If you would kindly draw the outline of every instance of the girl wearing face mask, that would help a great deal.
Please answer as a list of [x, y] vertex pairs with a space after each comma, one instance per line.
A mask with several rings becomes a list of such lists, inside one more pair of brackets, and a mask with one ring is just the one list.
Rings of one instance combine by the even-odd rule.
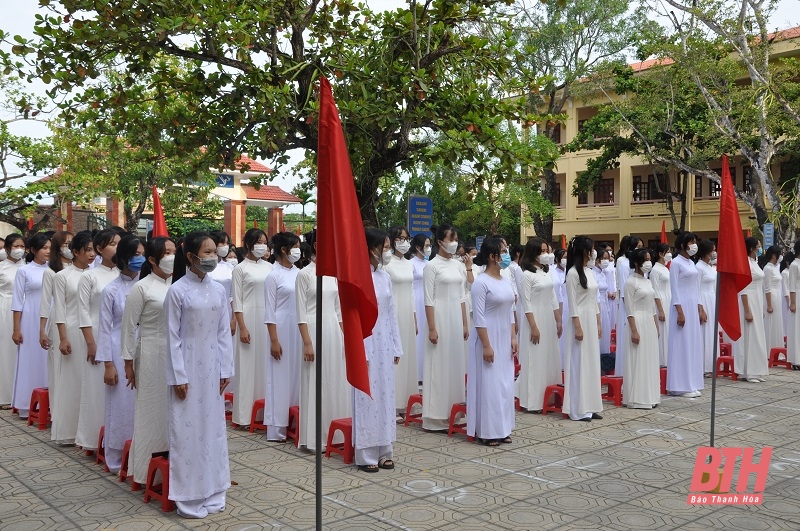
[[660, 404], [660, 379], [658, 353], [658, 318], [655, 312], [655, 291], [651, 282], [645, 277], [652, 269], [651, 254], [642, 247], [631, 252], [629, 260], [633, 271], [626, 281], [624, 300], [628, 324], [628, 337], [623, 340], [628, 341], [628, 360], [626, 364], [626, 372], [623, 377], [625, 389], [624, 399], [628, 408], [651, 409]]
[[417, 234], [411, 241], [411, 247], [409, 252], [411, 256], [410, 261], [413, 267], [413, 290], [416, 324], [416, 340], [417, 380], [420, 385], [423, 378], [423, 373], [425, 346], [428, 340], [427, 316], [425, 311], [423, 273], [431, 253], [431, 240], [424, 234]]
[[112, 473], [118, 473], [122, 463], [122, 453], [125, 442], [133, 437], [135, 390], [119, 381], [124, 374], [124, 362], [122, 358], [121, 331], [125, 306], [128, 295], [139, 280], [139, 274], [146, 260], [144, 246], [137, 236], [129, 235], [122, 238], [117, 246], [116, 265], [120, 272], [119, 276], [108, 285], [102, 294], [96, 361], [104, 363], [105, 403], [105, 447], [106, 465]]
[[12, 341], [13, 321], [11, 306], [17, 269], [26, 264], [23, 259], [25, 254], [26, 244], [22, 236], [14, 233], [6, 237], [3, 250], [7, 256], [6, 260], [0, 262], [0, 409], [11, 409], [12, 394], [18, 346]]
[[300, 369], [303, 357], [303, 344], [297, 324], [296, 279], [300, 270], [294, 265], [301, 257], [299, 237], [287, 231], [273, 235], [272, 242], [275, 258], [274, 268], [267, 277], [264, 285], [265, 295], [265, 322], [267, 326], [269, 338], [269, 356], [267, 360], [266, 392], [265, 403], [264, 422], [267, 426], [267, 440], [282, 442], [286, 440], [289, 408], [299, 404]]
[[798, 301], [798, 297], [797, 292], [800, 291], [800, 239], [794, 243], [794, 258], [789, 267], [789, 277], [787, 285], [787, 289], [789, 293], [789, 305], [790, 315], [788, 320], [787, 335], [787, 359], [792, 365], [792, 370], [800, 370], [800, 312], [797, 311]]
[[596, 259], [596, 252], [593, 248], [593, 242], [588, 236], [576, 236], [569, 245], [567, 257], [567, 293], [571, 315], [567, 323], [565, 333], [568, 341], [565, 359], [564, 376], [565, 390], [562, 411], [575, 421], [589, 422], [594, 419], [603, 419], [599, 413], [603, 410], [600, 385], [600, 351], [599, 340], [602, 336], [601, 320], [597, 300], [597, 284], [591, 270], [591, 265]]
[[223, 231], [211, 231], [210, 236], [215, 241], [216, 247], [216, 255], [218, 259], [218, 266], [209, 275], [210, 278], [223, 286], [230, 301], [230, 327], [231, 335], [236, 334], [236, 320], [233, 315], [232, 304], [232, 275], [235, 264], [227, 260], [232, 247], [229, 235]]
[[651, 255], [657, 257], [657, 261], [653, 265], [652, 269], [649, 273], [649, 279], [653, 287], [655, 294], [654, 298], [658, 330], [658, 340], [659, 366], [667, 366], [668, 344], [668, 319], [669, 309], [671, 305], [671, 293], [669, 271], [666, 266], [667, 262], [667, 256], [670, 250], [669, 244], [661, 243], [656, 246]]
[[128, 470], [136, 483], [146, 484], [151, 454], [168, 450], [167, 427], [168, 395], [171, 391], [166, 382], [167, 340], [164, 325], [166, 319], [164, 304], [174, 271], [176, 246], [173, 241], [165, 237], [157, 237], [150, 240], [145, 247], [146, 263], [140, 275], [141, 280], [135, 284], [128, 295], [123, 314], [121, 330], [121, 348], [126, 385], [135, 390], [135, 404], [133, 422], [133, 438], [136, 442], [131, 449]]
[[671, 394], [691, 398], [699, 397], [704, 386], [703, 375], [703, 350], [699, 347], [704, 343], [700, 325], [708, 321], [700, 299], [700, 281], [698, 272], [692, 258], [699, 251], [696, 236], [690, 232], [685, 232], [676, 239], [675, 245], [680, 254], [671, 261], [670, 272], [671, 302], [669, 327], [667, 389]]
[[598, 288], [598, 303], [600, 311], [602, 335], [600, 339], [600, 353], [610, 353], [610, 332], [611, 330], [608, 318], [608, 311], [609, 303], [607, 278], [604, 271], [608, 266], [609, 262], [609, 258], [604, 248], [600, 247], [596, 249], [596, 259], [592, 264], [592, 269]]
[[167, 337], [166, 382], [168, 386], [168, 426], [170, 482], [169, 499], [176, 502], [178, 514], [190, 518], [202, 518], [225, 509], [226, 491], [230, 486], [230, 476], [224, 402], [224, 392], [233, 374], [233, 351], [228, 312], [229, 300], [223, 287], [208, 276], [218, 265], [215, 242], [207, 232], [194, 232], [186, 236], [176, 262], [176, 272], [182, 269], [186, 273], [170, 286], [164, 304]]
[[402, 344], [403, 355], [395, 368], [395, 404], [399, 420], [400, 414], [404, 412], [409, 396], [418, 393], [416, 338], [418, 332], [413, 289], [414, 277], [414, 265], [404, 257], [410, 251], [411, 245], [409, 235], [405, 227], [395, 226], [388, 231], [392, 249], [392, 259], [384, 268], [392, 282], [393, 294]]
[[714, 242], [707, 240], [702, 240], [698, 245], [698, 260], [696, 266], [699, 275], [700, 289], [700, 303], [706, 311], [707, 319], [701, 326], [704, 377], [711, 377], [713, 370], [713, 353], [716, 341], [720, 341], [717, 335], [716, 338], [714, 329], [716, 305], [716, 283], [717, 273], [713, 265], [716, 254]]
[[81, 275], [78, 288], [78, 306], [79, 324], [87, 349], [82, 371], [80, 408], [78, 426], [75, 443], [88, 451], [97, 451], [98, 434], [105, 417], [105, 388], [104, 381], [105, 367], [96, 360], [98, 335], [103, 291], [109, 284], [119, 276], [120, 271], [115, 265], [115, 257], [120, 238], [119, 234], [112, 229], [105, 229], [98, 232], [93, 239], [94, 249], [100, 260], [95, 259], [96, 266]]
[[628, 258], [631, 252], [638, 248], [642, 248], [643, 244], [642, 240], [636, 236], [631, 235], [622, 239], [616, 266], [618, 297], [617, 330], [616, 335], [618, 339], [616, 344], [615, 363], [615, 374], [620, 375], [624, 373], [625, 369], [627, 342], [623, 338], [627, 337], [627, 328], [628, 324], [624, 304], [624, 289], [625, 283], [632, 270]]
[[96, 257], [92, 236], [89, 231], [81, 231], [73, 237], [69, 247], [73, 256], [72, 265], [66, 267], [56, 274], [53, 283], [54, 310], [52, 327], [56, 329], [58, 339], [54, 346], [58, 353], [55, 365], [56, 369], [56, 393], [50, 392], [50, 401], [59, 404], [51, 413], [52, 421], [51, 440], [63, 445], [74, 444], [77, 431], [81, 397], [83, 368], [86, 364], [87, 350], [85, 340], [79, 326], [79, 296], [78, 287], [83, 274], [89, 270]]
[[764, 257], [766, 261], [763, 271], [765, 275], [764, 283], [765, 293], [765, 299], [764, 324], [766, 336], [766, 347], [768, 352], [773, 348], [783, 348], [785, 333], [782, 316], [782, 279], [779, 267], [783, 258], [780, 248], [776, 246], [772, 246], [767, 249]]
[[232, 301], [237, 334], [234, 340], [234, 365], [236, 377], [233, 382], [232, 389], [235, 397], [232, 414], [232, 423], [241, 426], [249, 426], [254, 401], [265, 398], [266, 385], [268, 333], [262, 322], [265, 310], [265, 280], [273, 269], [273, 265], [263, 259], [269, 254], [267, 234], [259, 228], [251, 228], [245, 234], [243, 243], [246, 254], [243, 261], [234, 268], [232, 275]]
[[439, 251], [424, 270], [425, 311], [427, 318], [427, 339], [424, 363], [423, 392], [423, 429], [434, 431], [447, 431], [450, 411], [453, 404], [464, 402], [465, 394], [464, 375], [466, 371], [464, 351], [464, 343], [469, 337], [468, 331], [464, 272], [463, 265], [452, 259], [458, 244], [458, 233], [450, 224], [442, 224], [437, 227], [436, 236]]
[[734, 366], [739, 377], [750, 382], [759, 383], [765, 380], [769, 373], [767, 343], [764, 318], [764, 288], [765, 274], [758, 265], [756, 259], [760, 255], [761, 243], [756, 237], [745, 238], [745, 247], [748, 254], [751, 276], [751, 283], [741, 291], [739, 299], [742, 330], [742, 336], [733, 344]]
[[16, 370], [13, 389], [12, 407], [17, 408], [21, 419], [27, 419], [33, 389], [48, 386], [47, 361], [47, 350], [42, 347], [38, 340], [42, 283], [50, 253], [51, 243], [45, 234], [39, 233], [31, 237], [28, 242], [27, 264], [17, 269], [14, 285], [11, 308], [13, 319], [13, 328], [12, 339], [18, 347], [17, 351]]
[[[564, 249], [557, 249], [553, 256], [555, 267], [550, 268], [550, 272], [553, 277], [554, 287], [556, 296], [562, 317], [562, 323], [566, 324], [567, 320], [570, 318], [569, 311], [566, 288], [566, 260], [567, 251]], [[559, 341], [560, 358], [562, 370], [564, 366], [568, 340], [564, 334], [562, 334]]]
[[782, 280], [782, 314], [784, 331], [788, 339], [789, 327], [789, 323], [791, 314], [790, 307], [790, 295], [788, 290], [789, 282], [790, 266], [794, 259], [793, 253], [789, 251], [783, 258], [780, 264], [780, 268]]
[[561, 364], [558, 352], [558, 341], [562, 333], [562, 317], [555, 293], [553, 278], [549, 271], [552, 260], [547, 243], [535, 236], [527, 242], [520, 263], [523, 272], [523, 288], [519, 295], [518, 305], [523, 307], [524, 317], [519, 323], [519, 362], [521, 366], [520, 372], [515, 384], [516, 395], [520, 400], [520, 406], [529, 412], [540, 413], [542, 409], [544, 392], [547, 386], [561, 383]]
[[610, 331], [616, 329], [617, 307], [617, 297], [616, 274], [615, 258], [613, 254], [613, 250], [611, 244], [607, 243], [600, 247], [604, 248], [608, 254], [609, 260], [609, 264], [603, 271], [606, 277], [608, 287], [607, 296], [609, 300], [607, 304], [608, 320], [608, 334], [610, 340]]
[[[43, 277], [42, 286], [42, 301], [40, 307], [39, 341], [42, 348], [48, 349], [48, 388], [50, 397], [55, 395], [55, 365], [57, 357], [59, 356], [57, 348], [58, 336], [56, 327], [52, 325], [53, 297], [53, 283], [55, 274], [72, 263], [72, 253], [69, 246], [74, 234], [66, 231], [58, 231], [51, 237], [51, 256]], [[51, 415], [60, 404], [54, 402], [51, 406]]]

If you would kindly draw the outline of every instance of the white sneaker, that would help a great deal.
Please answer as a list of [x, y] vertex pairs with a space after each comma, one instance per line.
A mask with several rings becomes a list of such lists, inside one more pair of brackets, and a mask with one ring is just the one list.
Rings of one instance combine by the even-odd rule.
[[690, 392], [684, 393], [680, 395], [681, 397], [690, 398], [695, 398], [701, 396], [700, 392], [696, 391], [692, 391], [694, 392]]
[[756, 383], [761, 383], [762, 380], [761, 380], [757, 378], [747, 378], [748, 383], [749, 382]]

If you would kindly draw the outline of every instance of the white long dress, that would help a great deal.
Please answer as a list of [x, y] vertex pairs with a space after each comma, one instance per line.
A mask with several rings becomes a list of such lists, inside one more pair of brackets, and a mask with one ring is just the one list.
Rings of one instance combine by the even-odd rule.
[[98, 331], [96, 360], [103, 363], [112, 362], [117, 372], [118, 382], [113, 386], [105, 385], [105, 398], [104, 431], [107, 465], [112, 472], [118, 471], [125, 442], [133, 437], [135, 390], [126, 385], [124, 363], [122, 358], [121, 335], [122, 320], [127, 297], [133, 287], [139, 280], [138, 273], [132, 278], [122, 273], [103, 290]]
[[787, 267], [781, 271], [782, 283], [782, 311], [784, 334], [788, 336], [789, 321], [791, 313], [789, 307], [790, 304], [788, 287], [789, 283], [789, 275], [790, 269]]
[[222, 285], [225, 290], [226, 296], [229, 301], [229, 319], [233, 319], [231, 303], [232, 299], [232, 281], [234, 266], [223, 259], [224, 260], [220, 260], [215, 270], [207, 274], [211, 279]]
[[[690, 259], [679, 255], [674, 258], [670, 267], [670, 279], [671, 295], [668, 352], [667, 391], [678, 394], [700, 391], [704, 388], [703, 367], [703, 339], [699, 320], [700, 288], [699, 274], [695, 265]], [[681, 306], [685, 320], [684, 327], [678, 326], [677, 304]]]
[[533, 344], [531, 340], [531, 328], [526, 315], [520, 322], [519, 359], [521, 367], [520, 373], [515, 383], [516, 395], [520, 400], [520, 406], [530, 411], [542, 410], [544, 393], [547, 386], [561, 383], [561, 366], [558, 346], [559, 340], [554, 314], [559, 308], [554, 289], [553, 276], [538, 267], [536, 272], [525, 271], [523, 278], [523, 289], [519, 297], [525, 314], [531, 314], [540, 333], [539, 344]]
[[79, 285], [82, 277], [91, 268], [81, 269], [71, 265], [56, 274], [54, 282], [54, 328], [58, 328], [58, 324], [64, 325], [66, 336], [71, 348], [71, 354], [66, 355], [60, 354], [60, 339], [56, 346], [59, 351], [60, 359], [56, 365], [57, 394], [55, 398], [60, 404], [52, 417], [51, 440], [65, 444], [74, 443], [78, 427], [83, 373], [87, 355], [87, 345], [80, 329], [79, 308]]
[[40, 319], [47, 319], [44, 331], [50, 343], [48, 350], [47, 364], [48, 380], [48, 393], [51, 401], [50, 405], [51, 417], [56, 414], [56, 410], [60, 404], [55, 400], [57, 389], [56, 391], [55, 375], [57, 371], [56, 365], [61, 355], [58, 349], [58, 335], [57, 328], [53, 323], [53, 285], [56, 272], [52, 268], [48, 267], [43, 274], [42, 285], [42, 296], [40, 306]]
[[[524, 272], [517, 262], [512, 261], [508, 268], [501, 271], [506, 271], [510, 274], [513, 281], [515, 300], [515, 309], [517, 329], [517, 338], [519, 343], [521, 325], [520, 324], [525, 317], [525, 312], [522, 304], [520, 300], [519, 293], [524, 289]], [[470, 326], [470, 330], [472, 330], [472, 326]]]
[[[322, 360], [324, 377], [321, 383], [322, 393], [322, 412], [321, 431], [322, 449], [326, 446], [331, 420], [352, 417], [352, 400], [351, 389], [347, 381], [343, 336], [341, 326], [341, 311], [337, 280], [332, 277], [324, 276], [322, 288]], [[304, 445], [310, 450], [316, 450], [316, 402], [317, 324], [317, 279], [315, 262], [311, 262], [297, 274], [296, 285], [296, 306], [297, 324], [306, 324], [315, 354], [315, 360], [311, 362], [301, 361], [300, 378], [300, 398], [301, 424], [299, 445]], [[338, 431], [332, 443], [337, 444], [343, 443], [343, 436]]]
[[425, 346], [428, 341], [428, 337], [427, 316], [425, 312], [425, 304], [423, 274], [427, 261], [416, 256], [409, 259], [413, 267], [413, 289], [415, 313], [417, 321], [416, 350], [417, 370], [417, 375], [418, 381], [422, 381], [424, 369], [425, 350]]
[[[649, 275], [649, 279], [652, 284], [655, 295], [655, 299], [660, 300], [665, 319], [664, 321], [658, 320], [658, 329], [659, 335], [658, 340], [659, 366], [667, 366], [668, 356], [669, 322], [669, 313], [671, 305], [671, 294], [669, 269], [659, 262], [655, 262]], [[654, 304], [654, 310], [658, 318], [658, 308]]]
[[720, 341], [714, 331], [716, 311], [716, 270], [704, 261], [699, 259], [696, 266], [699, 275], [700, 289], [700, 295], [699, 300], [707, 314], [708, 320], [700, 326], [701, 330], [703, 359], [703, 373], [713, 373], [713, 353], [715, 345], [715, 341]]
[[608, 294], [614, 293], [615, 297], [614, 299], [609, 299], [607, 310], [608, 309], [610, 329], [608, 330], [616, 329], [617, 323], [617, 299], [616, 295], [618, 291], [616, 281], [616, 267], [614, 262], [610, 262], [608, 267], [603, 271], [606, 275], [608, 286]]
[[800, 257], [794, 259], [790, 266], [789, 271], [788, 291], [795, 294], [796, 311], [789, 314], [787, 333], [787, 358], [790, 363], [794, 365], [800, 365], [800, 310], [800, 280]]
[[[276, 324], [278, 339], [282, 348], [281, 360], [275, 360], [269, 353], [270, 345], [268, 341], [264, 347], [267, 351], [267, 365], [264, 424], [268, 426], [267, 435], [268, 440], [282, 440], [286, 438], [286, 428], [288, 424], [290, 407], [299, 405], [300, 370], [303, 354], [302, 340], [297, 324], [296, 279], [300, 270], [293, 266], [288, 269], [277, 262], [265, 282], [265, 324]], [[301, 417], [305, 414], [301, 411]]]
[[167, 335], [166, 384], [170, 386], [188, 384], [187, 396], [181, 401], [173, 390], [167, 392], [169, 452], [169, 499], [180, 502], [197, 502], [225, 492], [230, 486], [230, 476], [224, 399], [220, 391], [220, 379], [231, 377], [233, 372], [233, 351], [228, 308], [229, 300], [223, 288], [206, 275], [202, 280], [190, 270], [170, 287], [164, 303]]
[[133, 470], [133, 480], [138, 483], [145, 484], [152, 453], [168, 451], [167, 420], [168, 388], [166, 382], [167, 337], [164, 303], [172, 278], [163, 279], [152, 273], [133, 286], [128, 296], [123, 315], [121, 335], [123, 360], [133, 360], [136, 385], [132, 445], [129, 457], [129, 470]]
[[396, 421], [394, 390], [394, 358], [403, 356], [400, 333], [396, 311], [392, 293], [392, 284], [388, 274], [381, 269], [371, 271], [378, 307], [378, 318], [370, 336], [364, 339], [365, 350], [369, 373], [371, 397], [353, 387], [353, 442], [356, 453], [356, 464], [360, 465], [375, 464], [376, 457], [391, 458], [392, 444], [396, 439]]
[[402, 348], [404, 354], [397, 365], [395, 365], [395, 406], [398, 411], [405, 411], [409, 395], [418, 393], [418, 385], [415, 316], [415, 303], [413, 290], [414, 278], [414, 265], [408, 260], [393, 255], [392, 261], [383, 268], [392, 281], [393, 295], [397, 316]]
[[[572, 420], [591, 417], [592, 413], [598, 413], [603, 410], [600, 383], [600, 363], [597, 318], [599, 311], [597, 300], [597, 285], [590, 267], [584, 269], [588, 288], [581, 287], [577, 270], [573, 267], [568, 271], [566, 282], [570, 313], [564, 332], [568, 339], [568, 350], [565, 359], [565, 393], [562, 411], [570, 416]], [[578, 317], [583, 333], [582, 341], [576, 340], [573, 317]]]
[[617, 300], [617, 330], [616, 335], [617, 339], [615, 358], [615, 375], [624, 375], [627, 341], [622, 339], [628, 337], [628, 327], [624, 302], [624, 287], [627, 279], [631, 272], [629, 259], [625, 256], [621, 256], [617, 259], [616, 268], [616, 280], [618, 293]]
[[17, 347], [12, 340], [13, 326], [13, 318], [11, 308], [14, 286], [17, 270], [25, 264], [23, 260], [14, 262], [9, 258], [0, 263], [0, 404], [5, 405], [11, 404], [17, 355]]
[[[765, 312], [764, 297], [764, 287], [765, 275], [754, 258], [750, 258], [749, 262], [752, 281], [739, 294], [739, 307], [742, 336], [733, 344], [734, 364], [736, 373], [744, 378], [759, 378], [769, 374], [767, 344], [765, 332], [765, 322], [763, 316]], [[753, 318], [752, 322], [746, 322], [741, 295], [747, 295], [749, 307]]]
[[40, 310], [42, 282], [44, 271], [48, 269], [48, 265], [31, 262], [17, 269], [11, 308], [12, 312], [22, 312], [20, 324], [20, 328], [23, 338], [23, 343], [18, 347], [12, 406], [20, 410], [20, 414], [26, 418], [30, 406], [32, 391], [36, 388], [42, 388], [48, 386], [47, 361], [47, 350], [41, 348], [39, 341]]
[[434, 430], [447, 429], [450, 411], [453, 404], [465, 402], [465, 380], [466, 369], [463, 351], [464, 347], [462, 308], [466, 296], [464, 288], [463, 265], [454, 260], [437, 255], [428, 264], [424, 271], [425, 306], [433, 308], [438, 339], [437, 344], [433, 344], [426, 337], [423, 385], [423, 428]]
[[609, 312], [608, 286], [606, 277], [602, 269], [597, 267], [591, 267], [598, 287], [597, 301], [599, 308], [601, 319], [602, 336], [599, 342], [600, 347], [599, 354], [606, 354], [611, 352], [610, 345], [611, 343], [610, 338], [611, 328], [608, 316]]
[[[473, 314], [475, 323], [470, 335], [470, 356], [468, 365], [467, 396], [467, 435], [487, 440], [503, 439], [510, 435], [515, 425], [514, 396], [514, 362], [511, 347], [511, 341], [515, 316], [515, 298], [513, 286], [507, 278], [497, 279], [485, 274], [479, 276], [472, 285]], [[483, 345], [477, 334], [476, 328], [485, 328], [494, 354], [494, 361], [490, 363], [483, 360]]]
[[232, 414], [232, 423], [244, 426], [249, 425], [254, 401], [265, 398], [266, 386], [266, 367], [269, 354], [269, 336], [266, 328], [261, 321], [265, 310], [265, 294], [264, 285], [267, 277], [273, 269], [273, 264], [261, 259], [254, 261], [246, 258], [234, 268], [232, 276], [233, 313], [241, 313], [250, 336], [250, 344], [241, 343], [241, 331], [237, 326], [237, 333], [234, 342], [234, 364], [236, 376], [230, 388], [234, 395], [234, 404]]
[[[553, 278], [556, 297], [557, 302], [561, 305], [562, 311], [562, 323], [565, 328], [567, 321], [570, 318], [569, 303], [567, 296], [566, 283], [565, 284], [566, 272], [555, 266], [549, 269]], [[565, 357], [567, 350], [568, 340], [565, 334], [562, 334], [559, 343], [560, 360], [562, 371], [565, 366]]]
[[[80, 412], [75, 443], [87, 450], [97, 450], [98, 435], [105, 418], [105, 400], [104, 367], [102, 363], [92, 364], [87, 361], [84, 355], [81, 383]], [[119, 276], [119, 268], [111, 268], [98, 264], [81, 276], [78, 291], [78, 308], [79, 324], [80, 328], [91, 327], [96, 344], [98, 339], [101, 303], [103, 289]]]
[[632, 329], [627, 326], [628, 334], [625, 339], [628, 343], [626, 371], [623, 377], [624, 392], [623, 396], [628, 408], [638, 408], [649, 409], [654, 405], [660, 403], [660, 377], [658, 353], [658, 331], [654, 318], [656, 312], [654, 300], [655, 292], [652, 283], [641, 275], [634, 272], [628, 278], [624, 287], [626, 314], [633, 317], [640, 339], [638, 344], [633, 344], [631, 339]]
[[764, 277], [764, 288], [765, 294], [769, 292], [771, 300], [772, 313], [767, 312], [766, 299], [764, 302], [764, 313], [763, 313], [767, 354], [773, 347], [784, 347], [784, 342], [783, 309], [784, 303], [781, 272], [779, 270], [778, 265], [768, 262], [763, 269]]

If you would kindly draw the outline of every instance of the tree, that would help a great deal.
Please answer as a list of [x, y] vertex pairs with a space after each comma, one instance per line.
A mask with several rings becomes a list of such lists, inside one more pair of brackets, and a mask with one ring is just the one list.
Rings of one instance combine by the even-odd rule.
[[313, 181], [304, 181], [294, 186], [291, 193], [300, 199], [300, 204], [302, 208], [301, 229], [302, 233], [305, 234], [305, 218], [306, 214], [305, 210], [307, 205], [311, 203], [316, 203], [315, 195], [312, 191], [315, 187]]
[[[230, 166], [241, 153], [274, 160], [274, 165], [287, 161], [286, 151], [298, 148], [313, 152], [317, 149], [317, 76], [324, 73], [336, 81], [335, 91], [343, 120], [364, 220], [373, 225], [380, 177], [422, 159], [432, 131], [470, 131], [446, 159], [452, 163], [470, 160], [475, 142], [491, 147], [498, 116], [528, 121], [538, 118], [525, 112], [522, 101], [496, 96], [491, 85], [508, 78], [511, 63], [507, 49], [515, 44], [506, 17], [492, 11], [498, 0], [410, 0], [408, 7], [378, 14], [350, 0], [331, 2], [284, 0], [276, 2], [212, 0], [179, 2], [64, 0], [41, 0], [44, 13], [37, 16], [34, 41], [17, 36], [11, 55], [0, 56], [5, 72], [18, 71], [52, 85], [49, 94], [58, 101], [67, 122], [102, 124], [108, 134], [133, 128], [149, 142], [152, 151], [168, 159], [205, 147], [214, 166]], [[145, 99], [135, 80], [148, 77], [156, 112], [143, 115], [138, 107]], [[475, 25], [488, 19], [496, 27], [496, 38], [484, 38], [472, 31]], [[122, 76], [117, 80], [106, 79], [100, 66], [109, 62], [116, 64]], [[185, 107], [171, 108], [165, 102], [178, 93], [189, 102]], [[176, 70], [164, 64], [163, 58], [178, 60], [183, 69]]]

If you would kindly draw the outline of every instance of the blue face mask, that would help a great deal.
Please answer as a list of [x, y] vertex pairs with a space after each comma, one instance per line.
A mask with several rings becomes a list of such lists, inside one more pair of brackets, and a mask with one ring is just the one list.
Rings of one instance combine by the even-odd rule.
[[761, 247], [760, 246], [757, 250], [757, 255], [758, 257], [762, 256], [763, 252], [763, 248]]
[[133, 256], [128, 263], [128, 269], [132, 272], [140, 272], [146, 260], [144, 256]]
[[508, 267], [511, 263], [511, 259], [510, 255], [508, 252], [501, 254], [501, 260], [500, 265], [501, 269], [504, 269]]

